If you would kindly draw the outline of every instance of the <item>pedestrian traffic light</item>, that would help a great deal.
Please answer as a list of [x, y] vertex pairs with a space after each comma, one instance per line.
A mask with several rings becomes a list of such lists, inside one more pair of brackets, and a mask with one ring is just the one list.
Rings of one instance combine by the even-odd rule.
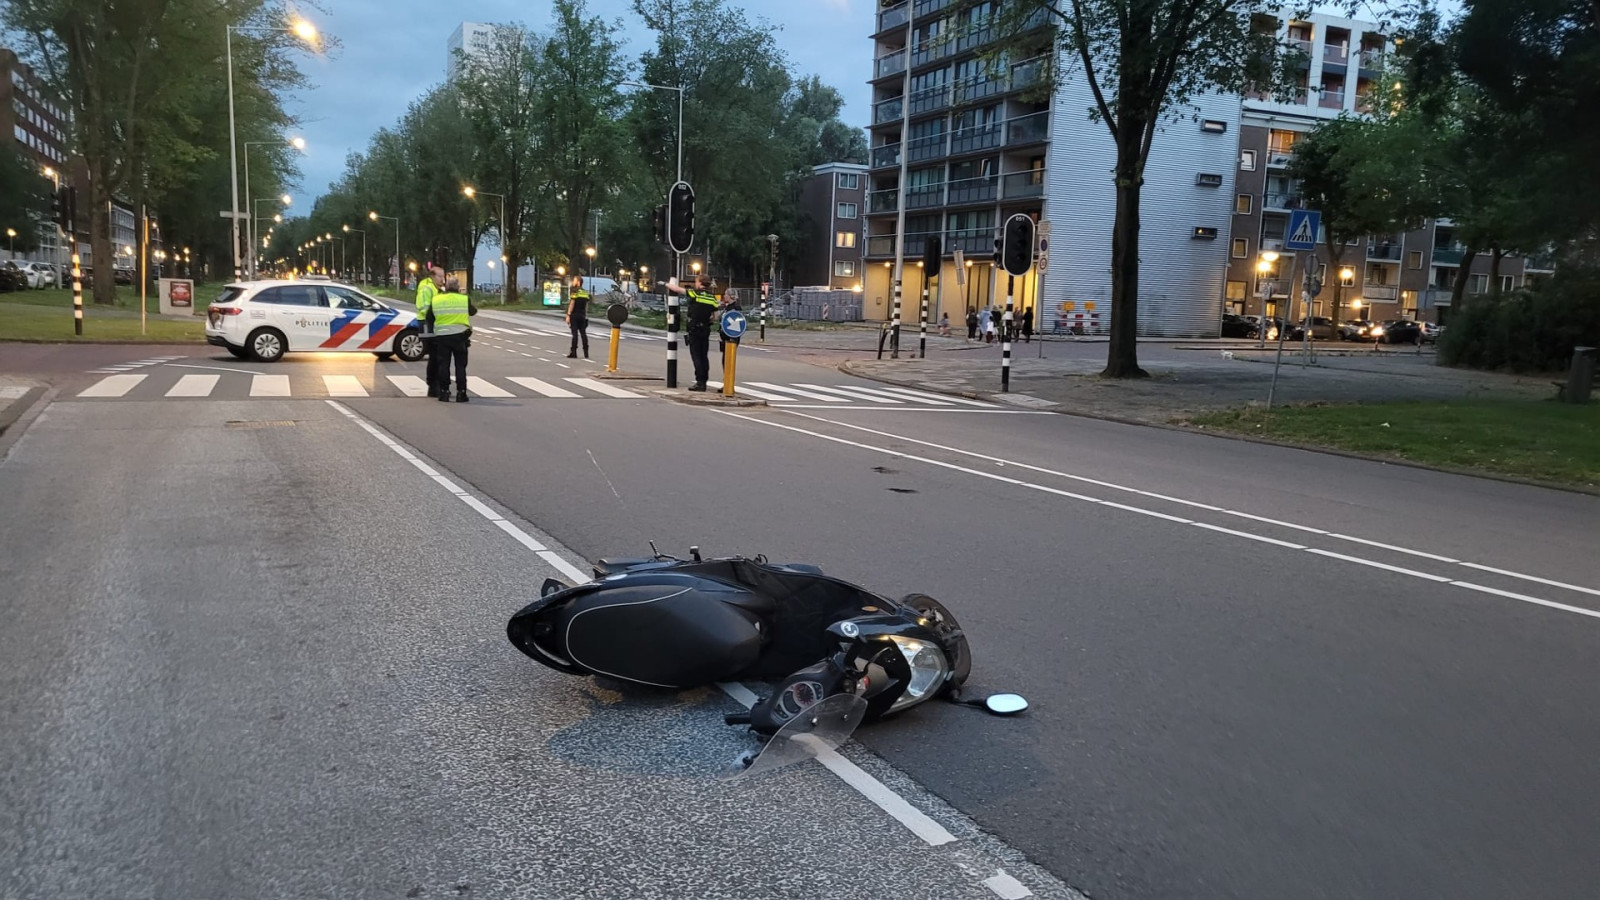
[[924, 243], [924, 270], [926, 277], [938, 277], [942, 258], [942, 243], [941, 236], [937, 234], [925, 236]]
[[70, 236], [75, 234], [75, 224], [77, 220], [76, 193], [76, 187], [72, 186], [61, 190], [61, 215], [60, 224], [63, 232]]
[[51, 191], [51, 208], [50, 221], [58, 226], [63, 219], [62, 208], [62, 191], [58, 188]]
[[1035, 224], [1031, 216], [1019, 213], [1008, 218], [1004, 226], [1001, 254], [1002, 266], [1011, 276], [1023, 276], [1032, 268], [1034, 252]]
[[679, 181], [675, 184], [669, 193], [667, 214], [668, 220], [668, 245], [677, 253], [687, 253], [692, 246], [694, 234], [695, 202], [694, 191], [688, 183]]
[[667, 206], [663, 204], [652, 208], [652, 232], [656, 240], [663, 244], [669, 244], [667, 226]]

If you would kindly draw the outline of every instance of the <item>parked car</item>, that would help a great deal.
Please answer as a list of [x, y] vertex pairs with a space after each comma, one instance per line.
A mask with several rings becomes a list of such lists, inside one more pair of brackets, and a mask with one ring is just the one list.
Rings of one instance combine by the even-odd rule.
[[[1309, 319], [1309, 332], [1312, 340], [1332, 340], [1338, 338], [1338, 333], [1331, 319], [1318, 316]], [[1288, 340], [1303, 340], [1307, 331], [1306, 322], [1300, 322], [1292, 325], [1287, 336]]]
[[1341, 340], [1350, 341], [1360, 341], [1373, 340], [1371, 330], [1377, 323], [1364, 319], [1360, 319], [1340, 323], [1339, 336]]
[[1433, 323], [1424, 322], [1419, 323], [1422, 329], [1422, 341], [1425, 343], [1436, 343], [1442, 334], [1444, 327]]
[[1265, 318], [1259, 315], [1249, 315], [1242, 317], [1258, 327], [1257, 337], [1264, 322], [1266, 330], [1265, 339], [1270, 341], [1278, 339], [1280, 329], [1284, 326], [1281, 319], [1276, 317]]
[[1376, 339], [1384, 343], [1394, 344], [1400, 343], [1421, 344], [1423, 330], [1417, 322], [1410, 320], [1390, 320], [1384, 322], [1374, 330]]
[[116, 267], [114, 270], [114, 283], [121, 285], [132, 285], [136, 283], [137, 274], [133, 268]]
[[31, 261], [21, 261], [16, 264], [28, 278], [30, 288], [37, 289], [55, 286], [55, 275], [53, 267], [43, 263]]
[[1231, 314], [1224, 314], [1221, 323], [1221, 337], [1228, 338], [1256, 338], [1261, 330], [1259, 325], [1242, 316]]
[[0, 292], [9, 292], [27, 290], [30, 286], [29, 275], [13, 261], [6, 261], [0, 268]]

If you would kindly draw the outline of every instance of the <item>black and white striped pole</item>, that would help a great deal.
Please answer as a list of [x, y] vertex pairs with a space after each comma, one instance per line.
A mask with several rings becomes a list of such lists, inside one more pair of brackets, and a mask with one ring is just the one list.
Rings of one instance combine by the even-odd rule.
[[75, 251], [71, 256], [73, 285], [74, 323], [75, 335], [79, 336], [83, 335], [83, 314], [82, 275], [80, 255]]
[[897, 276], [893, 285], [893, 303], [891, 333], [891, 359], [899, 359], [899, 343], [901, 320], [901, 305], [902, 281]]
[[768, 238], [771, 248], [769, 264], [769, 277], [766, 288], [763, 292], [760, 312], [759, 339], [761, 343], [765, 343], [768, 305], [776, 290], [776, 267], [777, 249], [779, 237], [775, 234], [768, 234]]
[[667, 327], [668, 333], [666, 375], [666, 387], [675, 389], [677, 382], [678, 352], [678, 339], [679, 325], [677, 317], [679, 302], [677, 293], [669, 292], [667, 296]]
[[1009, 392], [1011, 365], [1011, 342], [1015, 278], [1026, 275], [1031, 269], [1034, 259], [1035, 223], [1031, 215], [1019, 213], [1012, 216], [1005, 222], [999, 256], [1003, 267], [1008, 274], [1005, 311], [1002, 326], [1002, 392]]
[[942, 241], [940, 236], [936, 234], [925, 237], [923, 268], [923, 278], [920, 319], [919, 358], [926, 359], [926, 341], [928, 321], [929, 287], [930, 278], [937, 277], [942, 258]]
[[[679, 281], [683, 278], [683, 255], [691, 249], [694, 235], [695, 215], [695, 196], [692, 187], [680, 179], [671, 188], [668, 195], [665, 213], [667, 233], [664, 237], [666, 242], [675, 255], [675, 279]], [[677, 382], [678, 336], [678, 293], [669, 290], [667, 306], [668, 341], [666, 387], [675, 389]]]

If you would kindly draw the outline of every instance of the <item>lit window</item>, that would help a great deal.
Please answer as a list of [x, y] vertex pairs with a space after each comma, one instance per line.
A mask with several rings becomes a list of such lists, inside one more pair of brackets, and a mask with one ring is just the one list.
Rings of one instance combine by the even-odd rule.
[[1422, 267], [1422, 251], [1410, 251], [1408, 254], [1408, 268], [1419, 271]]
[[853, 219], [857, 218], [858, 212], [857, 204], [853, 203], [838, 203], [837, 217], [841, 219]]
[[1238, 194], [1236, 200], [1235, 213], [1239, 215], [1248, 215], [1252, 213], [1253, 209], [1253, 195], [1249, 194]]
[[836, 233], [836, 246], [840, 248], [845, 248], [850, 249], [856, 247], [857, 236], [855, 232], [849, 231], [841, 231]]
[[1255, 150], [1240, 150], [1240, 169], [1246, 171], [1254, 171], [1256, 168], [1257, 154]]
[[1242, 238], [1232, 239], [1231, 246], [1232, 258], [1242, 259], [1247, 258], [1249, 254], [1248, 247], [1248, 239]]
[[855, 270], [856, 262], [849, 260], [837, 260], [834, 264], [834, 275], [841, 277], [852, 277], [856, 274]]

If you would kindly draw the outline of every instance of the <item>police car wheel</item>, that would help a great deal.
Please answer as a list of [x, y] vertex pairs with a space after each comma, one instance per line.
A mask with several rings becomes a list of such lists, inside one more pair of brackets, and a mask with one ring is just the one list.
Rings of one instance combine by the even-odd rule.
[[419, 333], [415, 330], [406, 330], [397, 337], [394, 344], [394, 353], [406, 362], [414, 362], [424, 358], [426, 346]]
[[251, 355], [258, 361], [265, 362], [275, 362], [280, 360], [285, 352], [287, 343], [283, 334], [275, 329], [269, 328], [263, 328], [252, 332], [247, 341], [247, 346]]

